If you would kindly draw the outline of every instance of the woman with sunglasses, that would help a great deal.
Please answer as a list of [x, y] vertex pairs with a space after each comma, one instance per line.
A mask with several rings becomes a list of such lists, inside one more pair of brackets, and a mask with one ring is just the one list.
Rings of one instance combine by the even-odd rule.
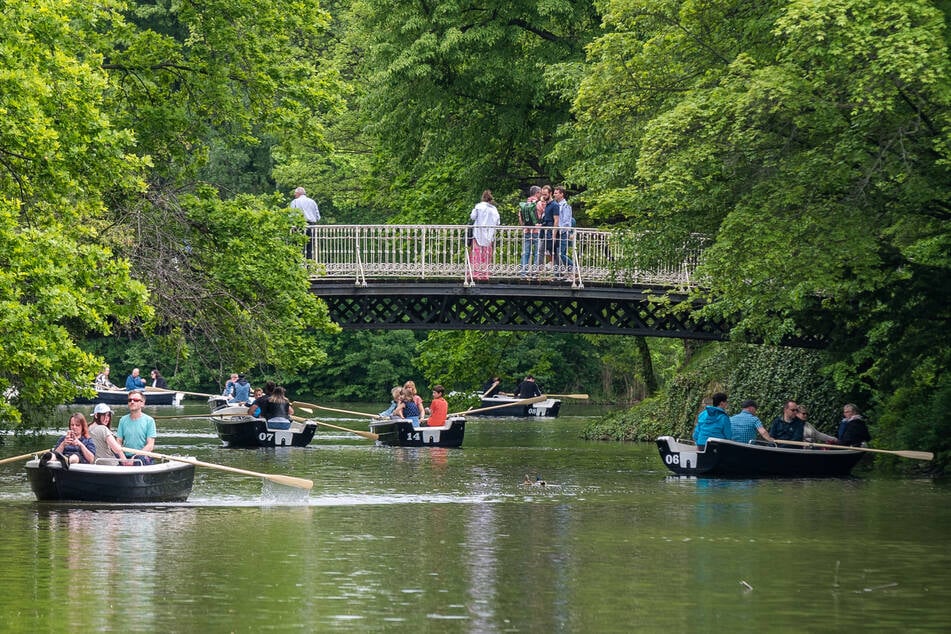
[[[117, 430], [118, 440], [121, 446], [127, 449], [153, 451], [157, 433], [154, 419], [143, 412], [145, 401], [145, 393], [140, 390], [130, 391], [128, 398], [129, 414], [124, 415], [120, 420]], [[126, 456], [144, 465], [152, 463], [151, 457], [135, 454]]]

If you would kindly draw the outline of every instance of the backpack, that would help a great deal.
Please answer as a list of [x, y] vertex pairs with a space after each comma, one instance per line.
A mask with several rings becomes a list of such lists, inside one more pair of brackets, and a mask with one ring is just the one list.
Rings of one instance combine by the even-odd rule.
[[536, 209], [536, 204], [533, 202], [519, 202], [519, 212], [523, 226], [534, 226], [537, 224]]

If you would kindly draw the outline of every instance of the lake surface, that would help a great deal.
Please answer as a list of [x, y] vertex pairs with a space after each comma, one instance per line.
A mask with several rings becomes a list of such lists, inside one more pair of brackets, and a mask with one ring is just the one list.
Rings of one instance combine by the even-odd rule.
[[[566, 406], [566, 416], [552, 420], [471, 418], [462, 449], [387, 448], [344, 432], [320, 432], [310, 447], [272, 450], [223, 450], [208, 420], [159, 420], [159, 451], [255, 471], [311, 478], [316, 484], [308, 494], [260, 480], [199, 467], [188, 503], [139, 507], [36, 503], [29, 489], [22, 463], [0, 465], [0, 631], [227, 632], [572, 632], [951, 631], [951, 485], [945, 480], [888, 477], [859, 470], [855, 478], [824, 480], [710, 480], [669, 476], [654, 446], [583, 441], [577, 437], [591, 410]], [[153, 416], [204, 412], [203, 405], [148, 409]], [[18, 455], [36, 448], [7, 440], [0, 457]], [[329, 422], [366, 431], [366, 418], [327, 418]], [[526, 476], [545, 485], [525, 486]]]

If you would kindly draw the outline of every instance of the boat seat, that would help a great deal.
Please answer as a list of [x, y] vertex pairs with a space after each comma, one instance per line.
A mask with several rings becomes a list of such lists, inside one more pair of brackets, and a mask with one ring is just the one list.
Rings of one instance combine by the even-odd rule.
[[290, 420], [278, 418], [267, 420], [267, 426], [268, 430], [281, 430], [281, 431], [290, 429], [292, 424]]

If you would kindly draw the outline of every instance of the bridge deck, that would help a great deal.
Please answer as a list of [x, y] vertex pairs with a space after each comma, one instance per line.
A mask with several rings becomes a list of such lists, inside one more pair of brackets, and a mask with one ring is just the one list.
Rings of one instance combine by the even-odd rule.
[[348, 279], [363, 287], [369, 279], [457, 280], [466, 286], [483, 282], [478, 279], [483, 272], [492, 281], [554, 281], [560, 276], [573, 287], [583, 287], [588, 283], [631, 285], [638, 286], [646, 284], [674, 288], [694, 286], [693, 273], [699, 261], [702, 243], [699, 237], [676, 252], [657, 257], [648, 266], [634, 267], [637, 249], [645, 247], [644, 236], [639, 247], [636, 241], [620, 233], [578, 228], [556, 228], [547, 230], [561, 243], [566, 245], [571, 265], [537, 259], [533, 253], [526, 258], [525, 251], [533, 245], [538, 249], [540, 232], [517, 227], [497, 227], [494, 232], [494, 248], [490, 265], [482, 272], [473, 266], [468, 234], [472, 228], [466, 225], [316, 225], [308, 227], [314, 282]]

